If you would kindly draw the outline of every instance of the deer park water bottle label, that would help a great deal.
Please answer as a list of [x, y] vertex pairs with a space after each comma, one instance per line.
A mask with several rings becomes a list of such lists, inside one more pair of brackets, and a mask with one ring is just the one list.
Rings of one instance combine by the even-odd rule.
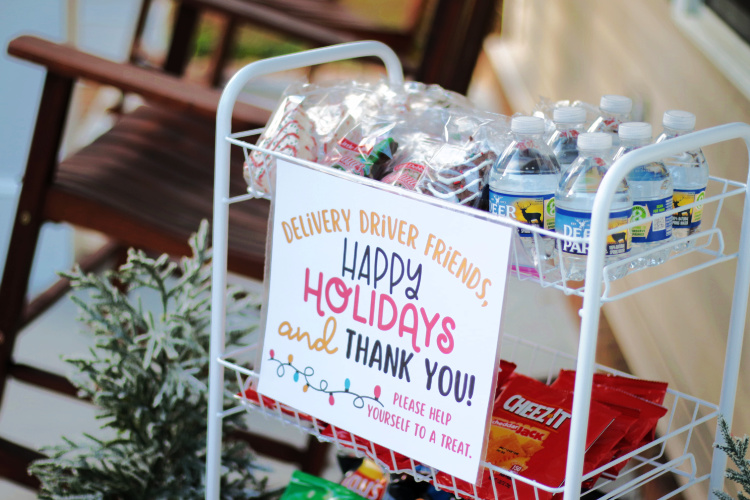
[[[490, 212], [501, 216], [510, 218], [526, 224], [533, 225], [543, 229], [554, 230], [555, 226], [555, 202], [553, 193], [535, 196], [506, 194], [490, 190], [489, 198]], [[518, 232], [521, 237], [531, 237], [533, 232], [519, 227]]]
[[[702, 218], [703, 208], [703, 204], [677, 212], [673, 217], [673, 228], [689, 229], [694, 228], [699, 226]], [[680, 189], [674, 189], [673, 200], [673, 207], [678, 208], [696, 202], [702, 201], [705, 196], [705, 188], [699, 189], [690, 189], [686, 190]]]
[[[663, 241], [671, 237], [673, 224], [673, 217], [671, 216], [655, 218], [652, 222], [633, 227], [632, 230], [632, 241], [635, 243], [646, 243]], [[672, 209], [673, 203], [672, 197], [666, 197], [662, 199], [642, 201], [634, 201], [633, 211], [631, 218], [631, 222], [645, 219], [649, 217]]]
[[[558, 208], [556, 212], [557, 230], [567, 236], [578, 238], [589, 238], [591, 228], [591, 213], [568, 210]], [[630, 250], [632, 237], [629, 230], [625, 229], [607, 236], [606, 249], [607, 255], [622, 255]], [[615, 229], [628, 223], [633, 210], [629, 209], [610, 213], [608, 229]], [[588, 242], [574, 242], [562, 240], [562, 252], [577, 255], [588, 255]]]

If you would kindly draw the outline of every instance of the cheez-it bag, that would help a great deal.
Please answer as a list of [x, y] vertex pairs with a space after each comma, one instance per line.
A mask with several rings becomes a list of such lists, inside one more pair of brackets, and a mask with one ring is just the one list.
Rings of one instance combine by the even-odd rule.
[[[559, 487], [564, 481], [573, 396], [570, 392], [553, 388], [531, 378], [513, 373], [504, 389], [495, 402], [488, 442], [486, 461], [499, 467], [552, 487]], [[620, 413], [592, 400], [587, 433], [586, 444], [587, 450]], [[513, 497], [513, 489], [506, 488], [508, 499]], [[540, 491], [540, 497], [548, 495]]]

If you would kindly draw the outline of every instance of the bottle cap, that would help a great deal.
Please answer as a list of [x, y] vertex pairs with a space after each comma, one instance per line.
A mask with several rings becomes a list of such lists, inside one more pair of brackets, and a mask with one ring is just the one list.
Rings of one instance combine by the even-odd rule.
[[539, 117], [531, 116], [518, 116], [511, 119], [511, 131], [515, 133], [532, 134], [542, 134], [545, 129], [544, 119]]
[[626, 96], [614, 95], [605, 95], [601, 97], [600, 104], [601, 110], [613, 113], [629, 113], [632, 108], [632, 100]]
[[553, 120], [557, 123], [584, 123], [586, 120], [586, 111], [584, 108], [577, 106], [563, 106], [559, 107], [556, 107], [553, 112]]
[[612, 146], [612, 137], [610, 134], [599, 132], [594, 132], [592, 133], [583, 133], [578, 136], [577, 144], [578, 150], [595, 150], [608, 151]]
[[629, 122], [620, 124], [618, 132], [620, 139], [652, 139], [652, 128], [651, 124], [644, 122]]
[[691, 131], [695, 128], [696, 118], [694, 114], [686, 111], [676, 110], [669, 110], [664, 113], [663, 118], [663, 126], [671, 129], [680, 130]]

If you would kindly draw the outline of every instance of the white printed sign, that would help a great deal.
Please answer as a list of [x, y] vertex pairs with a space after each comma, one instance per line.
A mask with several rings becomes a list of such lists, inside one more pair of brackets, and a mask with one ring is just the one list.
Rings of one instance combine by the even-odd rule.
[[492, 396], [493, 381], [512, 230], [506, 227], [278, 160], [273, 222], [269, 285], [259, 392], [337, 427], [472, 483], [477, 479]]

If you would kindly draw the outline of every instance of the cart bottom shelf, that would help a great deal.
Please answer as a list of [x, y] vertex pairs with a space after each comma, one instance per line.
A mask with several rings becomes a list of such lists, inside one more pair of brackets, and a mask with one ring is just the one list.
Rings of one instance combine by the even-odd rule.
[[[280, 420], [284, 424], [316, 436], [319, 440], [332, 443], [339, 452], [370, 458], [388, 472], [406, 472], [421, 481], [431, 481], [438, 489], [447, 491], [460, 498], [479, 500], [503, 500], [511, 498], [542, 500], [546, 498], [562, 497], [563, 485], [544, 485], [486, 462], [481, 463], [480, 485], [472, 485], [368, 440], [361, 438], [257, 393], [258, 377], [256, 373], [238, 364], [238, 359], [248, 355], [257, 347], [253, 346], [243, 351], [234, 353], [231, 361], [223, 359], [218, 360], [226, 367], [234, 371], [239, 388], [238, 399], [240, 405], [225, 411], [225, 415], [246, 410], [252, 414]], [[691, 442], [697, 427], [711, 424], [718, 415], [718, 406], [669, 388], [664, 404], [669, 412], [660, 420], [658, 438], [609, 464], [603, 466], [584, 476], [584, 483], [619, 462], [628, 461], [628, 465], [615, 480], [599, 479], [593, 487], [581, 493], [583, 497], [608, 499], [621, 497], [666, 474], [672, 474], [677, 484], [676, 488], [661, 498], [669, 498], [709, 478], [710, 464], [699, 464], [692, 450]], [[503, 357], [518, 364], [517, 370], [548, 383], [554, 380], [561, 369], [575, 369], [576, 357], [509, 335], [503, 335]], [[628, 375], [597, 365], [599, 371], [621, 375]]]

